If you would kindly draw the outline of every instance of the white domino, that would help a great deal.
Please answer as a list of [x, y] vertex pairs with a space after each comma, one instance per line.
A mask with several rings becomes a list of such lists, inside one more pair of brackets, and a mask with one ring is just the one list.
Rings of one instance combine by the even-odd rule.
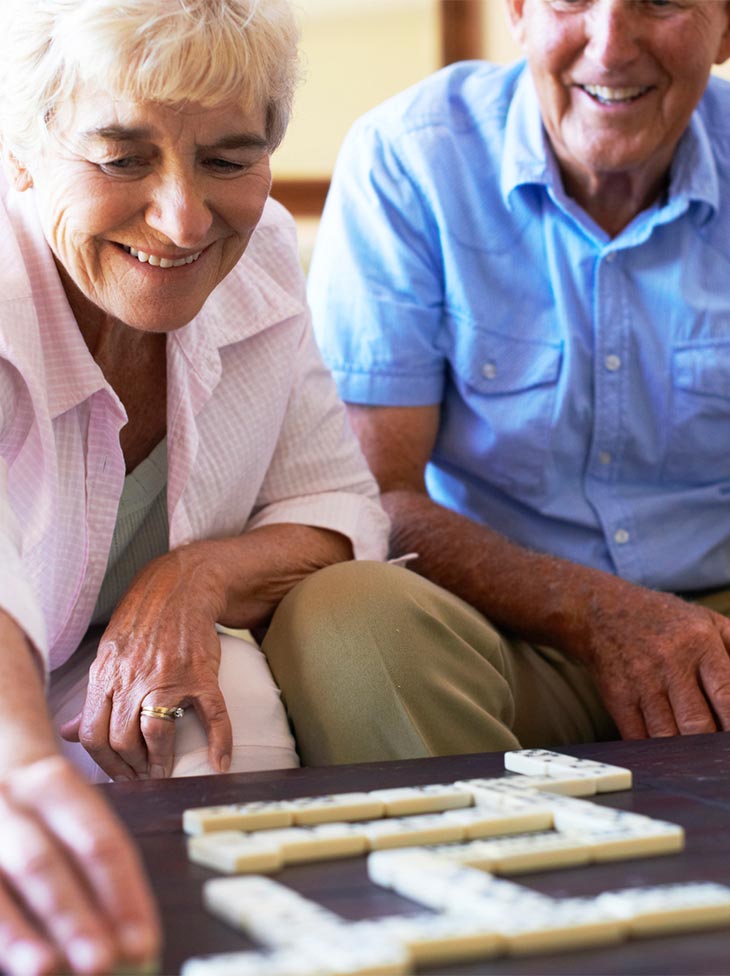
[[477, 807], [484, 806], [492, 810], [500, 810], [508, 814], [530, 812], [534, 814], [534, 829], [548, 829], [553, 826], [552, 803], [553, 797], [535, 791], [512, 788], [507, 781], [492, 779], [476, 779], [472, 780], [459, 781], [456, 785], [470, 792]]
[[423, 786], [375, 790], [367, 795], [383, 803], [385, 816], [392, 817], [441, 812], [446, 810], [470, 806], [473, 801], [469, 791], [461, 788], [456, 784], [431, 784]]
[[505, 768], [515, 772], [538, 776], [559, 777], [565, 774], [579, 774], [594, 778], [599, 792], [627, 790], [632, 788], [632, 775], [630, 770], [620, 767], [587, 759], [583, 759], [543, 749], [512, 750], [504, 754]]
[[337, 794], [315, 797], [307, 797], [286, 801], [282, 804], [292, 813], [294, 825], [311, 825], [332, 822], [366, 820], [383, 816], [385, 809], [384, 802], [371, 793], [358, 792], [345, 794]]
[[284, 950], [271, 953], [249, 951], [215, 954], [188, 959], [181, 968], [181, 976], [322, 976], [322, 970], [294, 950]]
[[465, 835], [465, 828], [461, 823], [451, 821], [441, 814], [421, 814], [411, 816], [386, 818], [382, 820], [371, 821], [358, 825], [363, 829], [369, 848], [375, 850], [412, 846], [461, 840]]
[[550, 822], [550, 814], [544, 809], [534, 808], [507, 810], [480, 804], [467, 809], [446, 811], [441, 816], [446, 823], [460, 824], [464, 832], [463, 836], [467, 840], [513, 834], [544, 829]]
[[303, 935], [315, 935], [319, 938], [329, 937], [334, 938], [345, 923], [340, 916], [305, 898], [291, 889], [268, 878], [253, 876], [252, 877], [218, 878], [207, 881], [203, 886], [203, 903], [210, 913], [265, 945], [274, 948], [285, 947], [299, 941]]
[[622, 942], [626, 935], [626, 926], [611, 911], [597, 904], [595, 899], [570, 898], [553, 902], [542, 911], [520, 912], [511, 913], [499, 926], [499, 932], [506, 941], [508, 955], [522, 955], [612, 945]]
[[500, 874], [510, 874], [553, 869], [588, 864], [592, 858], [591, 843], [577, 836], [550, 831], [495, 838], [488, 840], [479, 840], [464, 844], [444, 845], [433, 848], [435, 853], [467, 865]]
[[254, 830], [285, 827], [293, 824], [293, 814], [285, 802], [256, 802], [187, 809], [183, 814], [183, 829], [187, 834], [196, 835], [212, 831], [237, 830]]
[[643, 888], [626, 889], [602, 894], [597, 899], [600, 906], [625, 922], [631, 936], [649, 936], [730, 925], [730, 887], [712, 883], [693, 882], [695, 883], [672, 884]]
[[507, 944], [502, 937], [479, 919], [467, 918], [456, 915], [426, 913], [417, 915], [382, 918], [372, 923], [370, 937], [379, 938], [381, 932], [406, 946], [414, 966], [440, 966], [477, 959], [486, 960], [504, 952]]
[[365, 853], [369, 849], [365, 827], [368, 821], [363, 824], [341, 823], [329, 823], [319, 824], [309, 827], [293, 827], [260, 832], [254, 835], [257, 839], [278, 849], [283, 863], [288, 864], [355, 856]]
[[191, 861], [208, 868], [226, 873], [269, 873], [279, 870], [283, 865], [283, 859], [279, 845], [261, 839], [259, 835], [251, 835], [238, 831], [216, 831], [212, 833], [189, 837], [187, 844], [188, 856]]

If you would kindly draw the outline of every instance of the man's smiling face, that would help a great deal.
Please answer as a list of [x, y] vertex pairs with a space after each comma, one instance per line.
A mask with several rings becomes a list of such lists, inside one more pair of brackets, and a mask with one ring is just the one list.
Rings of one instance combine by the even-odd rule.
[[712, 65], [730, 57], [730, 3], [722, 0], [514, 0], [507, 0], [514, 31], [528, 60], [538, 94], [544, 125], [567, 182], [610, 174], [647, 171], [649, 178], [665, 172], [695, 107], [704, 92]]

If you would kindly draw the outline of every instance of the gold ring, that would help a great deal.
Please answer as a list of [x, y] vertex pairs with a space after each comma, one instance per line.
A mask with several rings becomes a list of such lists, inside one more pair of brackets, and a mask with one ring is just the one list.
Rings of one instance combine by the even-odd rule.
[[143, 716], [161, 719], [167, 721], [173, 722], [180, 718], [184, 715], [184, 709], [180, 707], [171, 708], [159, 706], [141, 706], [141, 715]]

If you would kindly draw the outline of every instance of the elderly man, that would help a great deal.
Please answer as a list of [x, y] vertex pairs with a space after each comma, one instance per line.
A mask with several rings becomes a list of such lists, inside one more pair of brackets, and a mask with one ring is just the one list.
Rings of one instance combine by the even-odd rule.
[[[709, 73], [730, 55], [730, 3], [713, 0], [508, 0], [508, 13], [527, 62], [503, 68], [471, 61], [447, 68], [369, 114], [353, 128], [338, 164], [313, 264], [310, 291], [318, 337], [393, 519], [393, 547], [419, 553], [412, 567], [450, 593], [417, 598], [423, 609], [438, 599], [443, 626], [422, 654], [407, 710], [431, 752], [608, 737], [643, 737], [730, 729], [730, 532], [730, 87]], [[468, 724], [475, 709], [483, 711], [471, 734], [443, 743], [428, 726]]]

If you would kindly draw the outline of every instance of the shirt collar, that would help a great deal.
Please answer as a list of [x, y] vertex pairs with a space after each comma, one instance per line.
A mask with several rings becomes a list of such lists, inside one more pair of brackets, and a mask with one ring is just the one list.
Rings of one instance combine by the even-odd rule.
[[[537, 95], [530, 70], [525, 66], [517, 84], [507, 117], [501, 177], [501, 192], [507, 205], [513, 191], [522, 185], [538, 184], [550, 189], [558, 196], [564, 196], [559, 168], [543, 127]], [[687, 205], [692, 202], [704, 204], [715, 212], [719, 203], [719, 182], [716, 164], [705, 124], [699, 111], [695, 111], [685, 132], [679, 142], [672, 165], [669, 197], [674, 209], [683, 202]]]

